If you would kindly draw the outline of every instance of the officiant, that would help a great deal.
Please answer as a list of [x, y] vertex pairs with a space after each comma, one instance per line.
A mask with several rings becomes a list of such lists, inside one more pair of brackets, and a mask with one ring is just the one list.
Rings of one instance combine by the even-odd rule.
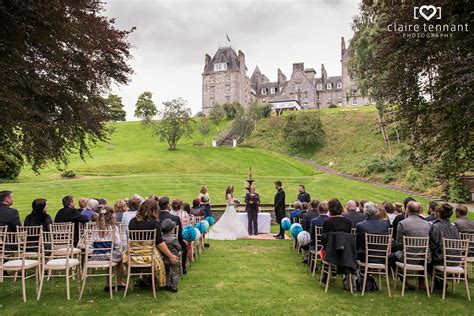
[[249, 235], [258, 235], [258, 214], [260, 202], [259, 194], [256, 192], [256, 188], [253, 184], [249, 187], [249, 191], [246, 195], [245, 199], [247, 216], [248, 216], [248, 231]]

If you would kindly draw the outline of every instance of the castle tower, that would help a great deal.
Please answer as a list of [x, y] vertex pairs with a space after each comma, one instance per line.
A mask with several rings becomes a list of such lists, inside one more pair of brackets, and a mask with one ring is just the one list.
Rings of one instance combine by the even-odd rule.
[[246, 76], [247, 68], [245, 62], [245, 56], [243, 52], [239, 50], [237, 54], [231, 46], [219, 47], [212, 59], [207, 53], [205, 56], [205, 63], [204, 70], [202, 74], [202, 110], [206, 116], [211, 108], [217, 104], [221, 104], [235, 102], [239, 102], [242, 106], [247, 106], [250, 101], [250, 85], [248, 77]]

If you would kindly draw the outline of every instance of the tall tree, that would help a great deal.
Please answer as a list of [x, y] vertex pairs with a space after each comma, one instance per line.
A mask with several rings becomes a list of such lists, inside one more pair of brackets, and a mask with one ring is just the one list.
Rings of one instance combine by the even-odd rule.
[[124, 110], [124, 106], [121, 97], [113, 94], [109, 94], [109, 95], [105, 100], [106, 103], [108, 107], [109, 115], [112, 121], [125, 121], [126, 119], [126, 111]]
[[132, 71], [127, 62], [130, 56], [130, 46], [127, 37], [130, 32], [115, 28], [114, 21], [106, 16], [103, 2], [92, 0], [75, 1], [71, 0], [62, 1], [0, 1], [0, 111], [2, 118], [0, 129], [0, 138], [7, 148], [20, 153], [36, 172], [50, 160], [58, 164], [67, 163], [69, 154], [76, 151], [83, 157], [87, 154], [91, 145], [100, 140], [105, 139], [104, 122], [109, 120], [107, 107], [102, 96], [108, 92], [112, 83], [126, 84]]
[[217, 132], [219, 132], [219, 126], [221, 122], [222, 122], [226, 115], [226, 113], [222, 105], [216, 105], [210, 110], [209, 117], [214, 124], [215, 124], [217, 128]]
[[141, 119], [143, 124], [146, 125], [150, 124], [152, 121], [154, 116], [158, 114], [158, 111], [152, 99], [152, 93], [147, 91], [141, 94], [138, 98], [137, 103], [136, 101], [135, 117], [139, 118]]
[[[367, 32], [366, 41], [371, 50], [372, 56], [360, 72], [367, 79], [367, 83], [373, 94], [394, 105], [395, 118], [408, 136], [411, 146], [411, 161], [417, 166], [428, 164], [435, 167], [441, 180], [451, 179], [450, 183], [464, 172], [473, 168], [474, 154], [473, 128], [474, 72], [474, 37], [471, 30], [459, 30], [458, 25], [472, 26], [472, 2], [468, 0], [432, 0], [429, 5], [442, 8], [442, 20], [413, 19], [413, 9], [420, 1], [407, 1], [394, 5], [390, 2], [380, 1], [364, 1], [361, 5], [361, 12], [354, 24], [357, 33]], [[439, 24], [456, 25], [456, 31], [447, 31], [448, 36], [407, 36], [394, 29], [393, 23], [400, 25], [415, 25], [422, 31], [413, 33], [419, 35], [425, 28]]]
[[205, 146], [207, 146], [207, 137], [210, 131], [210, 127], [207, 121], [202, 121], [200, 126], [199, 127], [199, 131], [204, 138], [205, 138]]
[[191, 115], [191, 111], [189, 107], [187, 107], [187, 102], [181, 98], [177, 98], [163, 103], [164, 109], [158, 113], [161, 119], [157, 124], [156, 122], [155, 130], [156, 134], [160, 137], [161, 141], [167, 141], [170, 150], [175, 150], [178, 142], [182, 137], [191, 137], [192, 133], [192, 129], [191, 124], [192, 120]]

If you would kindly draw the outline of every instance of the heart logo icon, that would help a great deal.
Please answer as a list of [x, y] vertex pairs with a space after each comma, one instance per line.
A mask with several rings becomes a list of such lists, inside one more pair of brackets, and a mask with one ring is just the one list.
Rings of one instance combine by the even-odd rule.
[[437, 8], [433, 5], [424, 5], [419, 8], [419, 14], [423, 17], [428, 21], [436, 15]]

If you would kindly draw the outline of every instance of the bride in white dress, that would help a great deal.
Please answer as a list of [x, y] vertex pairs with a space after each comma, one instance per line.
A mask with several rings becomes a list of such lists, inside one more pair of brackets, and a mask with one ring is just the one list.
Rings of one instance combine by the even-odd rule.
[[209, 233], [209, 238], [215, 240], [234, 240], [249, 237], [247, 229], [240, 220], [237, 212], [234, 205], [236, 204], [234, 200], [233, 193], [233, 186], [229, 185], [226, 190], [226, 210], [219, 220], [211, 229]]

